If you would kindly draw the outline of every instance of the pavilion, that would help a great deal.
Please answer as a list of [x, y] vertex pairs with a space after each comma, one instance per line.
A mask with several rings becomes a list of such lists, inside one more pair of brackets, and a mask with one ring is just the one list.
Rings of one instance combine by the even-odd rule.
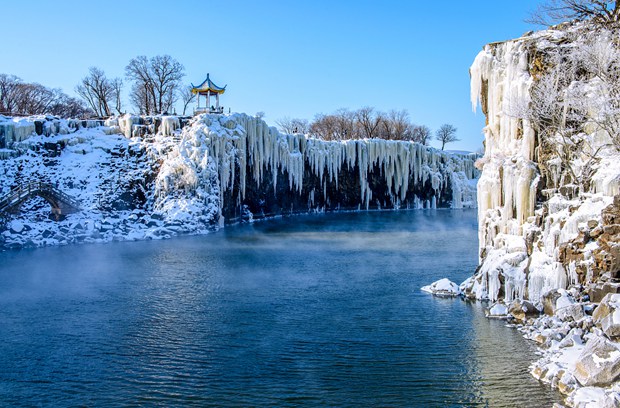
[[[223, 113], [223, 107], [220, 107], [219, 95], [225, 93], [226, 86], [220, 87], [214, 84], [210, 79], [209, 75], [208, 73], [206, 79], [198, 86], [194, 86], [192, 83], [192, 93], [197, 95], [197, 106], [195, 109], [195, 114], [202, 113]], [[200, 96], [206, 96], [206, 103], [205, 107], [200, 107]], [[216, 98], [216, 102], [215, 106], [211, 105], [210, 99], [213, 94]]]

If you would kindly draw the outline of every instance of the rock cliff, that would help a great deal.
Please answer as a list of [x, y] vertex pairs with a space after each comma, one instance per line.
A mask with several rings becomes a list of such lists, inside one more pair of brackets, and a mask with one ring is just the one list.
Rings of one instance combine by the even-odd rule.
[[260, 217], [317, 211], [416, 208], [459, 208], [476, 206], [475, 183], [479, 172], [474, 166], [475, 156], [444, 153], [415, 143], [374, 139], [339, 142], [328, 142], [299, 135], [283, 135], [259, 119], [242, 114], [225, 115], [203, 115], [193, 118], [124, 116], [103, 121], [75, 121], [49, 117], [23, 118], [0, 118], [2, 195], [31, 182], [44, 182], [76, 199], [82, 209], [59, 223], [48, 219], [49, 207], [39, 196], [21, 204], [20, 211], [5, 218], [0, 236], [0, 244], [6, 247], [36, 246], [78, 242], [104, 242], [112, 240], [160, 238], [182, 233], [202, 233], [226, 223], [251, 220]]
[[541, 344], [543, 357], [532, 366], [532, 375], [567, 395], [566, 403], [572, 406], [620, 406], [620, 359], [618, 299], [620, 288], [620, 97], [620, 52], [618, 33], [586, 22], [563, 25], [506, 42], [489, 44], [478, 54], [471, 68], [471, 93], [474, 110], [479, 103], [487, 119], [485, 129], [485, 154], [476, 164], [483, 171], [478, 186], [480, 264], [474, 276], [460, 286], [466, 296], [493, 301], [492, 309], [503, 309], [502, 316], [512, 321], [529, 338]]
[[483, 170], [478, 186], [480, 267], [469, 291], [474, 297], [493, 300], [527, 299], [538, 302], [549, 289], [565, 289], [572, 285], [582, 285], [592, 289], [601, 282], [615, 280], [620, 272], [615, 256], [618, 252], [615, 217], [602, 215], [617, 213], [620, 181], [619, 146], [603, 115], [618, 115], [607, 108], [617, 102], [610, 99], [589, 103], [596, 94], [613, 95], [603, 75], [591, 60], [599, 60], [600, 68], [608, 70], [618, 56], [606, 48], [609, 32], [586, 36], [587, 27], [570, 26], [531, 34], [515, 40], [487, 45], [476, 58], [471, 68], [471, 90], [474, 109], [479, 102], [488, 121], [485, 129], [485, 154], [476, 164]]

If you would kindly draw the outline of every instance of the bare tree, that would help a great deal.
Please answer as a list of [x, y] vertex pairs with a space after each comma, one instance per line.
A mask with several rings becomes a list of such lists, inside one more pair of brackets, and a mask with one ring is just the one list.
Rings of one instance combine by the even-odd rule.
[[255, 117], [259, 119], [263, 119], [265, 117], [265, 113], [264, 111], [260, 111], [255, 114]]
[[340, 108], [332, 115], [335, 126], [334, 130], [336, 133], [338, 138], [342, 140], [353, 139], [359, 139], [359, 129], [357, 128], [356, 121], [355, 113], [345, 108]]
[[10, 115], [16, 112], [17, 96], [18, 85], [22, 83], [22, 80], [14, 75], [0, 74], [0, 114], [6, 114]]
[[90, 109], [88, 108], [82, 100], [76, 98], [70, 97], [63, 93], [58, 98], [49, 108], [49, 113], [62, 118], [85, 118], [92, 117], [95, 113]]
[[364, 107], [359, 109], [355, 112], [355, 116], [358, 123], [363, 133], [365, 138], [372, 138], [377, 137], [378, 131], [382, 121], [384, 117], [379, 113], [375, 112], [374, 108], [370, 107]]
[[153, 77], [156, 100], [155, 108], [158, 113], [163, 113], [170, 110], [176, 99], [177, 91], [180, 86], [180, 80], [185, 76], [183, 65], [168, 55], [151, 57], [151, 69]]
[[34, 83], [21, 83], [17, 85], [16, 92], [16, 112], [22, 114], [31, 115], [49, 113], [49, 109], [52, 105], [59, 97], [61, 93], [60, 90], [56, 89], [52, 90], [40, 84]]
[[457, 129], [453, 125], [449, 124], [444, 124], [437, 130], [436, 135], [436, 140], [440, 141], [442, 144], [441, 150], [444, 150], [446, 144], [454, 142], [461, 140], [456, 137], [456, 133]]
[[115, 109], [118, 115], [120, 115], [124, 114], [122, 107], [121, 94], [123, 86], [123, 82], [121, 78], [113, 78], [115, 79], [111, 80], [111, 84], [113, 91], [113, 95], [115, 103]]
[[184, 75], [184, 66], [168, 55], [151, 57], [150, 61], [146, 56], [139, 56], [131, 60], [126, 68], [126, 74], [128, 78], [134, 82], [131, 93], [130, 98], [140, 112], [146, 114], [163, 113], [170, 110], [176, 99], [180, 85], [180, 81]]
[[187, 108], [191, 102], [195, 99], [196, 95], [192, 91], [193, 87], [191, 85], [187, 85], [189, 86], [182, 87], [179, 92], [181, 100], [183, 104], [183, 108], [182, 115], [185, 115], [186, 113]]
[[409, 120], [409, 113], [405, 110], [392, 110], [382, 117], [381, 124], [381, 138], [392, 140], [411, 140], [411, 124]]
[[146, 56], [139, 56], [130, 60], [129, 64], [125, 67], [126, 76], [134, 82], [130, 94], [130, 100], [138, 109], [139, 113], [148, 115], [155, 112], [155, 102], [156, 98], [154, 89], [154, 85], [149, 61]]
[[414, 125], [412, 129], [412, 136], [411, 140], [415, 142], [419, 143], [423, 145], [429, 145], [431, 138], [431, 130], [428, 126], [422, 125]]
[[105, 117], [113, 115], [110, 106], [119, 94], [116, 91], [115, 84], [107, 78], [102, 70], [96, 67], [91, 67], [87, 76], [83, 78], [81, 82], [76, 88], [76, 93], [85, 100], [98, 117]]
[[310, 126], [310, 134], [314, 137], [325, 140], [342, 140], [338, 131], [338, 124], [336, 116], [332, 115], [317, 114], [314, 119]]
[[549, 1], [539, 6], [528, 21], [532, 23], [544, 25], [551, 25], [566, 21], [573, 20], [582, 21], [589, 20], [597, 24], [605, 26], [617, 26], [620, 21], [620, 3], [616, 1], [594, 0], [548, 0]]

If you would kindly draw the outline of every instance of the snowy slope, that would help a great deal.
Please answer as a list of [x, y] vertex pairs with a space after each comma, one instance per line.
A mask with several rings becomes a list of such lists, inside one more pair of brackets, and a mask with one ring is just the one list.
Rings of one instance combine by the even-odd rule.
[[3, 181], [1, 193], [6, 194], [11, 188], [33, 181], [49, 183], [81, 202], [81, 212], [68, 215], [65, 221], [57, 222], [46, 219], [50, 208], [38, 197], [24, 204], [20, 213], [12, 216], [1, 235], [6, 247], [36, 246], [78, 242], [104, 242], [112, 240], [160, 238], [182, 233], [203, 233], [226, 222], [225, 215], [243, 212], [246, 219], [251, 219], [263, 196], [272, 201], [287, 200], [295, 204], [292, 212], [323, 211], [340, 207], [335, 201], [346, 195], [346, 205], [355, 208], [435, 208], [439, 202], [458, 208], [475, 206], [475, 184], [478, 173], [471, 155], [449, 154], [413, 143], [370, 139], [341, 142], [327, 142], [298, 135], [283, 135], [259, 119], [242, 114], [197, 116], [182, 128], [180, 119], [172, 116], [145, 118], [127, 115], [102, 122], [81, 122], [50, 118], [0, 118], [0, 134], [6, 153], [0, 164], [0, 176]]

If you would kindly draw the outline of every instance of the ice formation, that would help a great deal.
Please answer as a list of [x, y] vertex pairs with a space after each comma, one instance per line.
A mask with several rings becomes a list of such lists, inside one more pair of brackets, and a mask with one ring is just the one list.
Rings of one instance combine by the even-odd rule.
[[[370, 139], [343, 141], [324, 141], [300, 135], [283, 135], [260, 119], [243, 114], [233, 114], [232, 116], [214, 115], [201, 115], [183, 131], [179, 147], [169, 154], [157, 179], [156, 196], [168, 201], [173, 191], [184, 191], [188, 196], [199, 197], [206, 191], [218, 191], [221, 209], [227, 205], [241, 205], [246, 197], [246, 192], [250, 185], [260, 184], [268, 178], [275, 193], [279, 176], [286, 173], [286, 189], [299, 195], [308, 194], [308, 210], [314, 209], [316, 198], [320, 195], [327, 201], [327, 186], [331, 183], [338, 187], [342, 174], [354, 171], [359, 182], [359, 207], [368, 209], [375, 198], [369, 182], [370, 176], [378, 170], [382, 176], [392, 204], [397, 207], [409, 198], [414, 184], [421, 186], [430, 185], [432, 196], [426, 199], [416, 196], [412, 199], [415, 207], [435, 208], [440, 196], [450, 190], [453, 194], [451, 204], [453, 208], [461, 208], [474, 205], [473, 187], [477, 174], [472, 156], [447, 154], [416, 143]], [[306, 179], [310, 175], [321, 181], [317, 187], [309, 186]], [[235, 203], [224, 203], [225, 196], [234, 191]], [[216, 173], [217, 185], [210, 183]]]
[[225, 115], [202, 115], [191, 120], [172, 116], [145, 117], [126, 115], [101, 121], [77, 121], [50, 117], [10, 118], [0, 117], [0, 175], [4, 181], [0, 189], [0, 195], [5, 194], [13, 187], [33, 181], [53, 183], [62, 191], [80, 201], [82, 212], [69, 215], [65, 221], [57, 223], [45, 219], [44, 203], [36, 200], [24, 204], [22, 213], [15, 218], [25, 227], [9, 222], [0, 236], [0, 245], [11, 247], [50, 245], [55, 243], [96, 242], [123, 239], [163, 238], [180, 233], [202, 233], [235, 217], [250, 221], [263, 200], [269, 199], [278, 206], [275, 211], [288, 212], [321, 211], [331, 209], [397, 208], [407, 206], [415, 208], [434, 208], [439, 205], [460, 208], [476, 206], [475, 184], [478, 171], [474, 166], [475, 156], [441, 152], [412, 143], [375, 140], [359, 140], [347, 142], [327, 142], [298, 135], [283, 135], [259, 119], [242, 114]]
[[[540, 301], [543, 294], [552, 289], [565, 288], [573, 284], [583, 284], [573, 269], [560, 261], [560, 248], [574, 239], [588, 221], [599, 222], [602, 209], [610, 205], [618, 191], [620, 169], [618, 152], [610, 147], [609, 138], [597, 130], [582, 135], [600, 155], [602, 159], [594, 167], [590, 191], [573, 198], [561, 190], [572, 186], [562, 181], [558, 171], [562, 164], [558, 157], [543, 156], [538, 137], [528, 118], [535, 78], [532, 73], [535, 55], [553, 44], [563, 34], [550, 30], [510, 41], [488, 45], [478, 54], [471, 68], [471, 97], [474, 110], [479, 103], [487, 118], [485, 130], [485, 155], [476, 164], [483, 169], [478, 185], [479, 237], [481, 267], [470, 288], [477, 298], [487, 298], [493, 301], [503, 298], [508, 302], [516, 298]], [[543, 161], [548, 173], [544, 181], [540, 169]], [[577, 159], [573, 164], [578, 168], [581, 159]], [[579, 83], [583, 87], [593, 86], [588, 83]]]

